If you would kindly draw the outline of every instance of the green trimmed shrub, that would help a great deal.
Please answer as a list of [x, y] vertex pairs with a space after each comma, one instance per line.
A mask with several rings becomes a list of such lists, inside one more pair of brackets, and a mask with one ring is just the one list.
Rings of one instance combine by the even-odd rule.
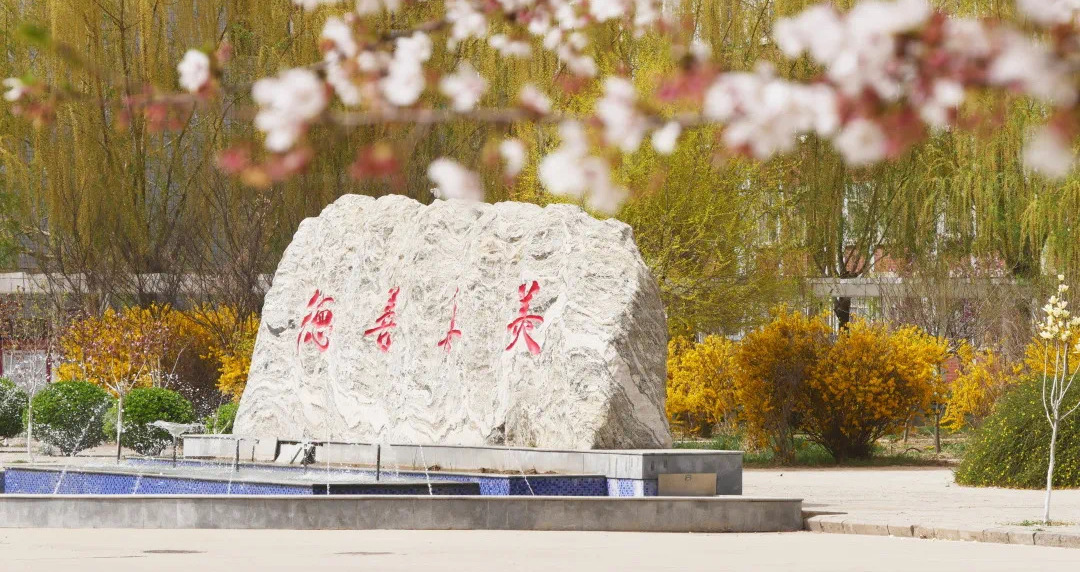
[[36, 394], [32, 401], [34, 416], [34, 435], [49, 445], [55, 447], [64, 455], [72, 455], [105, 442], [102, 431], [103, 420], [114, 398], [104, 389], [88, 381], [61, 381], [47, 386]]
[[5, 378], [0, 378], [0, 437], [4, 438], [17, 436], [23, 429], [22, 418], [28, 402], [27, 394], [10, 380]]
[[211, 414], [206, 417], [203, 422], [208, 433], [221, 434], [232, 433], [234, 423], [238, 408], [238, 403], [224, 403]]
[[[1049, 456], [1050, 425], [1046, 418], [1041, 400], [1042, 384], [1041, 377], [1022, 382], [1004, 396], [973, 437], [956, 472], [956, 481], [962, 485], [1022, 488], [1045, 488]], [[1062, 421], [1058, 435], [1054, 481], [1056, 487], [1080, 487], [1080, 411]], [[1073, 403], [1080, 394], [1080, 388], [1074, 388], [1066, 402]]]
[[[173, 442], [169, 432], [151, 425], [155, 421], [166, 421], [180, 423], [191, 423], [194, 419], [194, 412], [192, 404], [177, 392], [163, 388], [148, 387], [132, 389], [123, 399], [123, 430], [120, 443], [142, 455], [158, 455]], [[115, 438], [116, 428], [117, 406], [115, 402], [104, 419], [103, 434], [108, 439]]]

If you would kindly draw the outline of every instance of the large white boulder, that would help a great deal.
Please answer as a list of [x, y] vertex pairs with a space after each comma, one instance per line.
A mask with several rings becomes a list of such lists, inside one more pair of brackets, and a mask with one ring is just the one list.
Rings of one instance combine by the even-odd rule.
[[482, 204], [440, 200], [428, 207], [403, 196], [372, 197], [344, 196], [300, 226], [281, 261], [265, 303], [250, 372], [234, 427], [235, 434], [292, 439], [462, 445], [502, 444], [548, 448], [659, 448], [672, 444], [665, 412], [666, 324], [657, 285], [639, 254], [628, 226], [615, 220], [599, 221], [570, 205], [537, 206], [519, 203]]

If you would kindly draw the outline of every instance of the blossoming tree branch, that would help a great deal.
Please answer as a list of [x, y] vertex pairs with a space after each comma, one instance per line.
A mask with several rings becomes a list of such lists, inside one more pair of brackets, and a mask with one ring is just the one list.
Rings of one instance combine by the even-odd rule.
[[[1047, 108], [1047, 122], [1029, 133], [1023, 157], [1028, 167], [1050, 177], [1063, 177], [1075, 167], [1073, 144], [1080, 132], [1077, 116], [1077, 73], [1080, 62], [1080, 0], [1016, 0], [1024, 24], [953, 17], [920, 0], [864, 0], [845, 13], [823, 3], [775, 23], [770, 40], [790, 61], [810, 63], [820, 72], [808, 82], [784, 77], [772, 65], [760, 64], [751, 72], [724, 71], [710, 61], [711, 47], [695, 39], [695, 31], [669, 19], [663, 0], [440, 0], [441, 15], [427, 20], [415, 16], [430, 13], [433, 2], [390, 0], [292, 0], [299, 10], [328, 12], [319, 45], [322, 60], [260, 79], [249, 86], [226, 85], [231, 49], [225, 40], [213, 52], [190, 49], [178, 64], [178, 91], [149, 87], [141, 94], [116, 102], [122, 118], [140, 114], [152, 125], [165, 129], [200, 106], [213, 106], [224, 92], [249, 89], [253, 108], [246, 114], [263, 137], [257, 145], [236, 144], [219, 157], [219, 167], [253, 185], [267, 185], [306, 170], [319, 148], [307, 135], [319, 123], [348, 128], [385, 124], [428, 124], [468, 121], [496, 124], [545, 123], [558, 125], [559, 146], [538, 159], [537, 178], [548, 192], [580, 199], [596, 210], [613, 212], [628, 194], [613, 177], [611, 159], [649, 144], [660, 154], [671, 154], [685, 129], [712, 125], [726, 152], [764, 159], [792, 150], [809, 136], [828, 140], [853, 168], [895, 158], [936, 131], [969, 127], [974, 119], [962, 113], [965, 101], [975, 92], [1034, 98]], [[463, 57], [453, 70], [433, 65], [436, 50], [458, 53], [482, 43], [505, 59], [533, 57], [539, 50], [550, 52], [560, 63], [558, 86], [569, 92], [596, 85], [602, 93], [592, 110], [557, 109], [551, 96], [533, 85], [524, 85], [512, 106], [482, 106], [490, 83]], [[594, 27], [615, 25], [623, 34], [666, 34], [680, 59], [678, 67], [646, 90], [631, 72], [602, 75], [589, 34]], [[5, 98], [16, 113], [46, 123], [66, 98], [81, 97], [70, 89], [27, 78], [7, 78]], [[450, 156], [434, 160], [427, 169], [435, 197], [481, 200], [484, 196], [482, 177]], [[359, 178], [391, 175], [401, 164], [392, 147], [378, 144], [359, 149], [349, 173]], [[511, 180], [521, 172], [531, 153], [521, 140], [507, 136], [497, 147], [502, 173]], [[108, 80], [108, 71], [80, 64]], [[418, 22], [398, 29], [389, 22]]]

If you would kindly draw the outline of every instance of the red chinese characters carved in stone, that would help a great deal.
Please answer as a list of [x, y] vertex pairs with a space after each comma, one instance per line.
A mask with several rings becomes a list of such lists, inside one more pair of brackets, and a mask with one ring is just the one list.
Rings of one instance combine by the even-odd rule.
[[528, 350], [534, 355], [540, 355], [541, 348], [529, 334], [537, 326], [543, 323], [543, 317], [530, 314], [530, 305], [533, 295], [540, 290], [538, 283], [534, 281], [527, 289], [527, 284], [522, 284], [519, 289], [520, 306], [518, 316], [507, 325], [507, 329], [514, 338], [507, 347], [506, 351], [512, 349], [520, 338], [524, 337]]
[[389, 330], [396, 327], [394, 320], [396, 316], [395, 310], [397, 297], [401, 288], [395, 287], [389, 290], [389, 298], [381, 316], [376, 321], [377, 325], [374, 327], [365, 331], [364, 337], [378, 332], [377, 340], [376, 338], [378, 348], [383, 352], [388, 352], [392, 342], [391, 336]]
[[456, 289], [453, 299], [453, 308], [448, 331], [446, 337], [437, 343], [437, 347], [443, 347], [448, 354], [451, 350], [454, 337], [462, 337], [462, 332], [456, 328], [456, 320], [457, 306], [456, 299], [458, 292]]
[[313, 344], [321, 353], [329, 347], [329, 337], [332, 330], [333, 313], [331, 307], [335, 298], [322, 295], [321, 291], [317, 289], [309, 301], [307, 307], [307, 312], [302, 321], [297, 339], [297, 350], [299, 351], [301, 344]]

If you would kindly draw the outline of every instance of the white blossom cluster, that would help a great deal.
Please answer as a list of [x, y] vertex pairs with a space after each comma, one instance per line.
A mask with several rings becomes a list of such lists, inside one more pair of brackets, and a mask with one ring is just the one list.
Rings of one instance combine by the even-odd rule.
[[422, 32], [416, 32], [410, 36], [396, 39], [394, 54], [387, 67], [386, 74], [380, 83], [381, 92], [389, 103], [398, 106], [407, 106], [416, 103], [425, 88], [425, 81], [423, 64], [430, 59], [432, 52], [432, 44], [430, 38]]
[[561, 140], [559, 148], [542, 159], [538, 168], [538, 174], [542, 183], [548, 191], [554, 194], [586, 199], [590, 207], [605, 212], [614, 212], [626, 197], [626, 190], [612, 181], [610, 166], [603, 158], [590, 154], [590, 147], [584, 127], [578, 121], [566, 121], [561, 124], [559, 129]]
[[1080, 15], [1080, 0], [1017, 0], [1017, 6], [1020, 12], [1032, 21], [1045, 26], [1074, 23]]
[[[1039, 324], [1039, 336], [1045, 340], [1067, 342], [1072, 338], [1074, 332], [1080, 331], [1080, 316], [1073, 317], [1068, 309], [1068, 303], [1065, 299], [1069, 286], [1064, 283], [1064, 275], [1058, 275], [1059, 284], [1056, 295], [1052, 295], [1043, 309], [1047, 317]], [[1080, 341], [1078, 341], [1076, 350], [1080, 350]]]
[[836, 99], [833, 90], [824, 85], [807, 86], [776, 78], [771, 67], [761, 65], [755, 73], [730, 73], [721, 75], [706, 92], [703, 111], [705, 118], [725, 124], [723, 136], [726, 145], [732, 149], [746, 150], [755, 157], [764, 158], [792, 149], [799, 134], [814, 131], [828, 137], [836, 131], [839, 121]]
[[484, 194], [482, 181], [479, 175], [464, 167], [455, 161], [444, 157], [435, 160], [428, 166], [428, 176], [437, 186], [431, 190], [435, 198], [448, 199], [452, 198], [476, 201], [483, 201]]
[[327, 106], [328, 98], [325, 83], [312, 71], [301, 69], [291, 69], [283, 72], [275, 77], [261, 79], [253, 85], [252, 96], [259, 109], [255, 119], [255, 126], [266, 135], [265, 144], [270, 151], [283, 152], [291, 148], [306, 130], [310, 122], [321, 114]]
[[[933, 13], [926, 0], [864, 0], [844, 15], [827, 5], [814, 6], [795, 17], [779, 20], [774, 29], [775, 43], [790, 58], [806, 54], [825, 68], [827, 83], [836, 90], [837, 97], [856, 101], [869, 93], [886, 103], [905, 101], [913, 106], [922, 122], [933, 128], [947, 128], [966, 97], [965, 83], [976, 83], [972, 70], [985, 70], [985, 82], [990, 85], [1011, 88], [1055, 106], [1071, 106], [1078, 100], [1072, 67], [1056, 57], [1045, 44], [1012, 30], [993, 28], [977, 20], [950, 18], [943, 24], [941, 46], [928, 46], [914, 33], [928, 25]], [[890, 150], [883, 128], [875, 125], [872, 117], [848, 116], [833, 142], [851, 164], [866, 164], [882, 160]], [[1047, 175], [1060, 176], [1071, 170], [1075, 162], [1068, 140], [1043, 131], [1030, 137], [1036, 146], [1025, 153], [1028, 166]], [[1020, 8], [1033, 20], [1044, 24], [1073, 22], [1080, 0], [1021, 0]], [[794, 104], [789, 114], [804, 115]], [[816, 111], [830, 115], [822, 106], [815, 106]], [[931, 59], [927, 52], [931, 49], [936, 50]], [[763, 108], [772, 105], [761, 100]]]
[[631, 81], [618, 77], [610, 77], [605, 80], [603, 97], [598, 100], [595, 110], [596, 116], [603, 125], [606, 144], [620, 148], [623, 152], [630, 153], [637, 151], [649, 128], [649, 119], [636, 109], [637, 91]]
[[488, 83], [468, 62], [462, 62], [454, 74], [443, 77], [440, 83], [440, 91], [451, 100], [451, 107], [457, 112], [465, 112], [473, 109], [487, 89]]
[[508, 177], [516, 177], [525, 166], [527, 159], [527, 153], [524, 145], [519, 139], [507, 139], [502, 142], [499, 147], [499, 153], [504, 165], [504, 171]]
[[4, 95], [4, 99], [9, 102], [16, 102], [22, 98], [29, 88], [21, 79], [12, 77], [3, 80], [2, 84], [7, 90]]
[[925, 0], [899, 0], [892, 2], [871, 0], [858, 3], [849, 13], [841, 15], [828, 5], [815, 5], [794, 18], [778, 20], [774, 30], [776, 44], [789, 57], [796, 57], [807, 51], [816, 62], [826, 67], [827, 76], [839, 91], [850, 97], [858, 96], [866, 89], [872, 90], [885, 100], [897, 100], [902, 93], [902, 83], [913, 75], [909, 63], [896, 59], [898, 35], [924, 26], [932, 11]]
[[208, 84], [211, 78], [211, 62], [209, 56], [205, 53], [201, 51], [192, 49], [187, 51], [184, 57], [178, 65], [177, 68], [179, 75], [179, 82], [182, 88], [191, 93], [198, 93]]

